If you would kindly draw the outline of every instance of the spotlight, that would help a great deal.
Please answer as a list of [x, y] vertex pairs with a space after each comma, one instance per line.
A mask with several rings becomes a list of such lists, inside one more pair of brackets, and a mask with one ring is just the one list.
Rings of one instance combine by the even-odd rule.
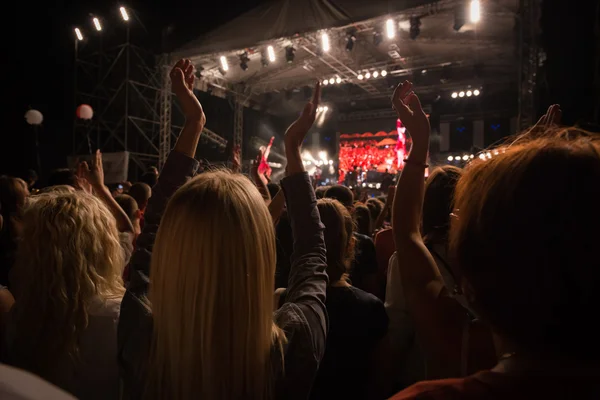
[[81, 41], [83, 40], [83, 36], [80, 29], [79, 28], [75, 28], [74, 30], [77, 38], [80, 42]]
[[328, 52], [330, 49], [330, 43], [328, 34], [324, 32], [321, 36], [322, 44], [322, 49], [324, 52]]
[[482, 154], [479, 154], [479, 158], [482, 160], [485, 160], [486, 157], [484, 153], [480, 153]]
[[410, 37], [413, 41], [414, 40], [419, 36], [420, 32], [420, 28], [421, 24], [420, 19], [419, 17], [411, 17], [410, 20]]
[[322, 85], [323, 85], [325, 86], [329, 84], [329, 81], [326, 79], [322, 81]]
[[476, 88], [473, 92], [473, 93], [475, 96], [479, 96], [480, 95], [480, 91], [477, 89]]
[[334, 78], [330, 78], [329, 81], [329, 83], [333, 85], [335, 83], [335, 79]]
[[329, 160], [328, 164], [329, 162], [329, 165], [333, 165], [333, 160]]
[[474, 155], [472, 154], [468, 157], [471, 159], [475, 158], [474, 157]]
[[129, 17], [126, 9], [124, 8], [126, 7], [120, 7], [120, 12], [122, 17], [124, 21], [128, 21], [129, 19]]
[[248, 69], [248, 63], [250, 60], [246, 51], [245, 51], [239, 56], [240, 60], [240, 66], [243, 71], [249, 70]]
[[384, 77], [387, 75], [387, 71], [386, 70], [382, 70], [381, 72], [381, 76]]
[[273, 46], [268, 46], [267, 48], [267, 52], [268, 58], [270, 62], [275, 62], [275, 54]]
[[346, 47], [346, 51], [350, 52], [351, 51], [353, 50], [354, 43], [356, 40], [356, 36], [353, 34], [348, 34], [348, 37]]
[[376, 71], [374, 71], [372, 75], [374, 77], [372, 78], [377, 78], [379, 75], [380, 74]]
[[462, 158], [463, 161], [466, 161], [470, 158], [469, 157], [468, 155], [464, 155]]
[[457, 92], [453, 92], [451, 96], [453, 99], [454, 97], [454, 99], [458, 97], [458, 93]]
[[373, 34], [373, 43], [375, 46], [379, 46], [383, 40], [381, 33], [379, 31], [375, 31]]
[[323, 111], [323, 107], [320, 106], [317, 108], [317, 112], [319, 112]]
[[367, 79], [369, 79], [371, 77], [371, 73], [370, 72], [366, 72], [365, 77]]
[[460, 156], [456, 156], [454, 159], [456, 160], [454, 161], [460, 161], [461, 159], [461, 157]]
[[363, 75], [359, 73], [357, 76], [358, 81], [359, 80], [363, 80], [364, 78], [364, 76]]
[[93, 18], [93, 23], [97, 31], [101, 31], [102, 29], [99, 19], [96, 17]]
[[287, 48], [286, 46], [285, 53], [286, 61], [287, 63], [291, 63], [294, 61], [295, 55], [295, 51], [296, 51], [293, 46], [288, 46]]
[[480, 21], [481, 17], [481, 12], [480, 1], [478, 0], [471, 0], [470, 7], [470, 21], [473, 23], [477, 23]]
[[328, 111], [328, 106], [324, 106], [323, 109], [323, 111]]
[[486, 155], [487, 158], [490, 159], [492, 158], [492, 154], [489, 152], [487, 152]]
[[461, 97], [461, 98], [465, 96], [465, 92], [464, 91], [460, 91], [462, 92], [459, 92], [459, 97]]
[[386, 22], [386, 29], [387, 37], [390, 39], [394, 38], [395, 36], [396, 31], [395, 26], [395, 21], [392, 19], [388, 19]]
[[466, 96], [469, 97], [471, 97], [473, 93], [472, 92], [471, 90], [470, 90], [466, 92]]
[[225, 56], [222, 56], [220, 57], [221, 69], [226, 72], [229, 69], [227, 59]]
[[448, 156], [447, 160], [448, 158], [448, 161], [453, 161], [454, 157], [453, 159], [453, 156]]
[[339, 77], [337, 77], [335, 81], [337, 84], [340, 84], [342, 81], [343, 80]]

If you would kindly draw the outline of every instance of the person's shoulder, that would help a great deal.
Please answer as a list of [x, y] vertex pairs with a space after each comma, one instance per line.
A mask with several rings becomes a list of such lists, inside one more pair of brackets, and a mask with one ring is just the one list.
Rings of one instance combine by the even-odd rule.
[[383, 307], [383, 302], [378, 298], [374, 295], [356, 287], [350, 286], [349, 288], [357, 300], [363, 303], [373, 307], [377, 307], [379, 306]]
[[53, 400], [74, 400], [74, 397], [40, 378], [28, 372], [2, 364], [0, 364], [0, 398], [8, 400], [34, 400], [38, 399]]
[[481, 399], [486, 398], [487, 392], [485, 386], [472, 376], [471, 377], [461, 378], [446, 379], [431, 381], [425, 381], [417, 383], [403, 390], [389, 399], [391, 400], [407, 400], [411, 399], [428, 400]]

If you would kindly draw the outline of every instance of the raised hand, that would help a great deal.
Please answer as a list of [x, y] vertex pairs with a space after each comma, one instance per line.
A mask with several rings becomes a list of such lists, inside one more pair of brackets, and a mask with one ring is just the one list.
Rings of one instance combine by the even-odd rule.
[[314, 123], [316, 116], [316, 112], [320, 101], [321, 91], [320, 82], [317, 82], [313, 94], [312, 100], [306, 104], [299, 118], [290, 125], [287, 130], [285, 136], [285, 140], [286, 152], [289, 146], [294, 149], [299, 149], [306, 135]]
[[85, 178], [92, 186], [96, 190], [100, 189], [104, 189], [104, 174], [102, 162], [102, 154], [98, 148], [92, 160], [92, 165], [91, 170], [86, 162], [81, 163], [81, 171], [85, 177]]
[[178, 98], [180, 102], [187, 120], [190, 120], [205, 124], [206, 119], [201, 105], [196, 96], [194, 95], [193, 90], [195, 78], [194, 73], [194, 67], [190, 60], [186, 59], [180, 59], [172, 69], [170, 74], [172, 85], [172, 89]]
[[232, 171], [236, 173], [242, 172], [241, 171], [240, 148], [240, 146], [239, 145], [235, 145], [233, 148], [232, 153]]
[[414, 142], [429, 141], [430, 127], [429, 121], [422, 107], [418, 97], [412, 90], [412, 82], [407, 81], [397, 86], [392, 97], [392, 104], [402, 122], [409, 132]]

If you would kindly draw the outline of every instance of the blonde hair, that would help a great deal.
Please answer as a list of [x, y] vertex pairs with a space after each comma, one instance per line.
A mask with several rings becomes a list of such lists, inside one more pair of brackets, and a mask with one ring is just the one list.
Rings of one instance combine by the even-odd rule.
[[149, 298], [153, 316], [153, 337], [146, 391], [147, 397], [166, 398], [173, 400], [192, 398], [247, 399], [269, 398], [271, 394], [271, 349], [273, 345], [280, 347], [285, 340], [283, 332], [274, 324], [272, 314], [276, 253], [274, 227], [266, 205], [257, 189], [246, 177], [223, 171], [214, 171], [200, 175], [180, 188], [169, 202], [161, 222], [152, 254]]
[[14, 291], [16, 303], [14, 307], [15, 338], [10, 350], [10, 355], [16, 365], [34, 372], [49, 380], [56, 357], [68, 356], [73, 361], [77, 361], [79, 337], [88, 325], [88, 308], [91, 302], [99, 298], [103, 300], [122, 297], [125, 291], [121, 275], [123, 260], [115, 219], [98, 199], [82, 192], [70, 193], [51, 193], [34, 196], [23, 212], [23, 240], [19, 243], [14, 271]]

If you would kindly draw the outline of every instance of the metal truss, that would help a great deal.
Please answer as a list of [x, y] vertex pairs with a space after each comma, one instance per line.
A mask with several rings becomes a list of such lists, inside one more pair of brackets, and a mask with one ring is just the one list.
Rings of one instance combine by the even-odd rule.
[[236, 94], [234, 98], [234, 122], [233, 143], [234, 147], [239, 146], [239, 152], [240, 160], [243, 160], [243, 118], [244, 104], [244, 100], [241, 94]]
[[171, 115], [172, 97], [170, 88], [169, 69], [169, 58], [167, 55], [163, 55], [161, 60], [162, 76], [162, 89], [160, 93], [160, 130], [159, 153], [159, 167], [161, 170], [165, 163], [171, 148], [172, 122]]
[[540, 14], [540, 0], [520, 0], [520, 13], [519, 17], [520, 27], [520, 49], [519, 88], [519, 107], [518, 128], [522, 131], [532, 126], [535, 120], [536, 104], [537, 73], [539, 62], [539, 49], [537, 41], [540, 30], [539, 22]]

